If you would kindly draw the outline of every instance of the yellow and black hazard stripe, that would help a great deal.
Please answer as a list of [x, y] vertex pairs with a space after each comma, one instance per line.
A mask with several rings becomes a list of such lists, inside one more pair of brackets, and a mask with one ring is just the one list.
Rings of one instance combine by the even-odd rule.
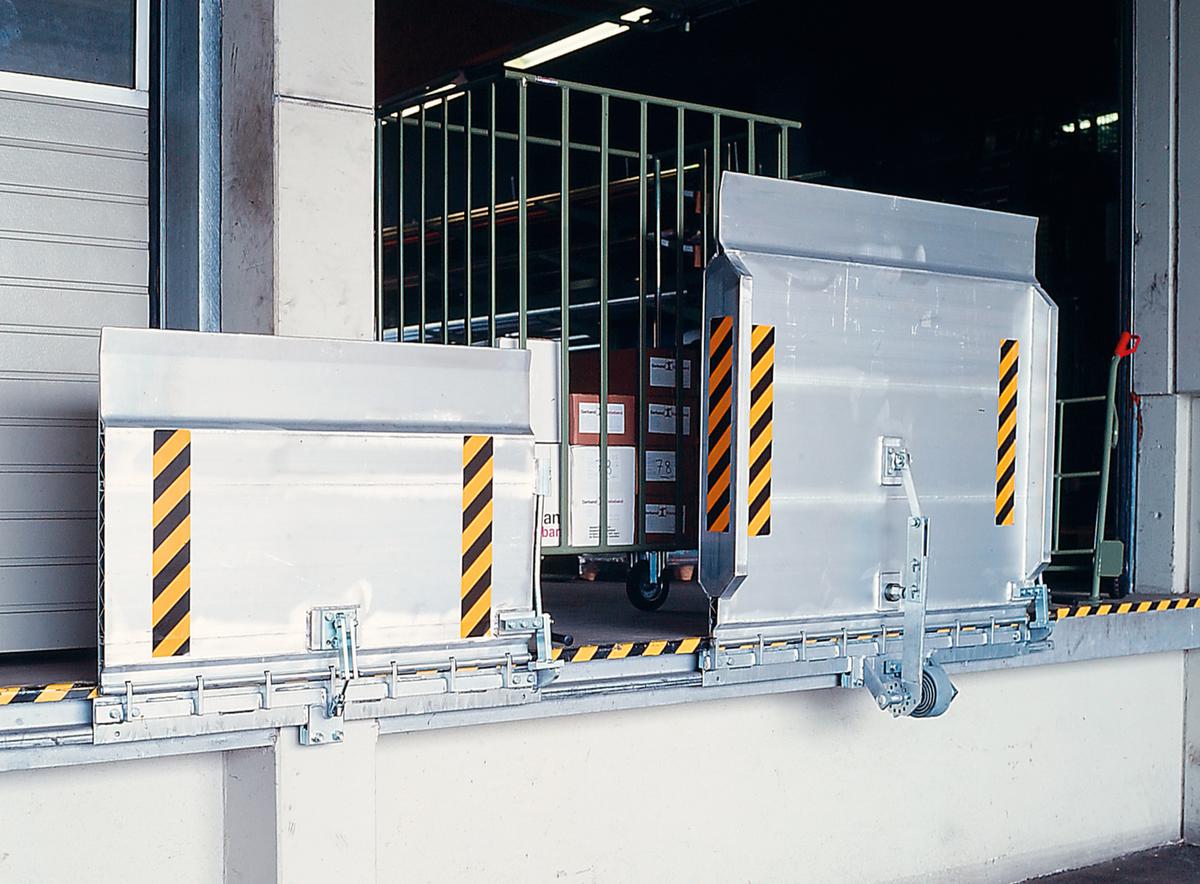
[[494, 441], [491, 435], [464, 436], [463, 447], [462, 541], [462, 560], [460, 638], [476, 638], [488, 635], [491, 627], [491, 593], [492, 589]]
[[771, 465], [773, 430], [773, 380], [775, 329], [770, 325], [754, 325], [752, 331], [750, 419], [748, 517], [748, 536], [765, 536], [771, 533]]
[[637, 657], [646, 657], [693, 654], [697, 651], [703, 640], [697, 636], [672, 640], [660, 640], [645, 642], [622, 642], [599, 645], [583, 645], [567, 648], [555, 647], [552, 652], [552, 659], [567, 662], [587, 662], [601, 660], [612, 660]]
[[153, 436], [153, 479], [152, 628], [152, 657], [171, 657], [187, 654], [190, 648], [190, 432], [186, 430], [155, 430]]
[[1145, 600], [1140, 601], [1132, 600], [1075, 604], [1068, 606], [1059, 606], [1054, 609], [1054, 620], [1094, 616], [1104, 616], [1147, 613], [1193, 609], [1200, 609], [1200, 596], [1176, 596], [1176, 597]]
[[12, 704], [57, 702], [67, 700], [77, 700], [92, 699], [97, 696], [97, 685], [81, 682], [62, 682], [43, 685], [25, 685], [0, 687], [0, 706]]
[[726, 532], [730, 527], [732, 403], [733, 318], [729, 316], [711, 318], [709, 334], [708, 431], [706, 521], [706, 530], [710, 532]]
[[1003, 339], [1000, 345], [998, 398], [995, 524], [999, 526], [1010, 526], [1014, 524], [1017, 427], [1017, 406], [1019, 342], [1015, 339]]

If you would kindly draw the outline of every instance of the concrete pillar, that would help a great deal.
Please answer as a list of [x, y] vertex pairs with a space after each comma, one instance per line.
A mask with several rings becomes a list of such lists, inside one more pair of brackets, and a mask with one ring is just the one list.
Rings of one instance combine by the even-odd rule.
[[224, 803], [224, 884], [262, 884], [316, 881], [352, 881], [367, 884], [376, 880], [376, 756], [378, 721], [346, 723], [343, 743], [302, 747], [295, 728], [283, 728], [274, 748], [232, 751], [225, 754]]
[[1200, 349], [1194, 345], [1200, 333], [1200, 177], [1195, 170], [1200, 167], [1200, 7], [1180, 0], [1135, 0], [1132, 64], [1132, 121], [1129, 127], [1133, 186], [1132, 273], [1133, 329], [1144, 338], [1133, 363], [1133, 387], [1142, 398], [1139, 422], [1135, 541], [1135, 590], [1174, 593], [1189, 589], [1189, 563], [1197, 550], [1192, 468], [1200, 438], [1193, 430], [1193, 398], [1200, 393]]
[[243, 0], [225, 4], [223, 35], [222, 329], [226, 331], [357, 339], [374, 337], [374, 0]]

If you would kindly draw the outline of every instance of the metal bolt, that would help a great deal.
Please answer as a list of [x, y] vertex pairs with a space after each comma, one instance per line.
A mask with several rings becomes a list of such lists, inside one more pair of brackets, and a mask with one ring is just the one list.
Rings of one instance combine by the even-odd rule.
[[918, 517], [913, 517], [911, 521], [912, 527], [920, 527], [921, 523], [921, 519]]
[[339, 730], [335, 730], [332, 734], [332, 737], [335, 742], [340, 742], [343, 738], [343, 732]]
[[108, 713], [109, 720], [119, 720], [121, 716], [120, 710], [116, 708], [111, 708]]
[[885, 709], [888, 704], [887, 698], [884, 696], [880, 696], [877, 700], [878, 705], [880, 709]]
[[322, 737], [320, 733], [312, 733], [310, 741], [313, 743], [319, 743], [322, 741]]

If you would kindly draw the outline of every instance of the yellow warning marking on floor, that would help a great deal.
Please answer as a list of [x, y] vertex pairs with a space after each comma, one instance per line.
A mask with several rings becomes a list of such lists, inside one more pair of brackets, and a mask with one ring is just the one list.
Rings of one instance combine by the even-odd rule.
[[1017, 429], [1017, 406], [1019, 342], [1014, 339], [1003, 339], [1000, 345], [998, 398], [995, 524], [999, 526], [1010, 526], [1014, 524]]
[[80, 682], [63, 682], [44, 685], [17, 685], [0, 687], [0, 706], [25, 703], [46, 703], [67, 700], [75, 700], [94, 699], [97, 695], [96, 685]]
[[555, 647], [552, 651], [552, 659], [578, 663], [641, 657], [650, 657], [694, 654], [704, 640], [698, 636], [680, 639], [639, 642], [618, 642], [610, 644], [590, 644], [571, 647]]
[[730, 445], [732, 426], [731, 417], [733, 341], [733, 319], [729, 315], [710, 319], [708, 350], [709, 363], [708, 406], [706, 526], [707, 531], [716, 533], [728, 531], [730, 524], [730, 493], [731, 471]]
[[751, 343], [752, 351], [750, 381], [751, 388], [750, 407], [750, 423], [748, 513], [748, 534], [752, 537], [769, 535], [771, 531], [771, 483], [773, 432], [773, 373], [775, 354], [775, 328], [770, 325], [753, 325]]
[[152, 576], [152, 604], [151, 609], [152, 657], [180, 656], [190, 651], [190, 430], [155, 430], [153, 435]]
[[1184, 596], [1178, 598], [1120, 602], [1082, 603], [1066, 606], [1058, 606], [1053, 609], [1053, 619], [1059, 620], [1092, 616], [1111, 616], [1191, 609], [1200, 609], [1200, 596]]
[[674, 653], [685, 654], [695, 653], [702, 639], [698, 638], [689, 638], [681, 641], [679, 646]]
[[460, 602], [460, 638], [475, 638], [487, 636], [490, 631], [493, 552], [493, 507], [494, 441], [491, 435], [464, 436], [463, 445], [462, 549], [462, 572]]

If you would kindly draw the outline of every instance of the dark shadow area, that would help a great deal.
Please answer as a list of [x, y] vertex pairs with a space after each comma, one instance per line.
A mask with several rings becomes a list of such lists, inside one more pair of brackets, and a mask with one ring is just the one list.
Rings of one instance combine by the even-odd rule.
[[627, 598], [624, 584], [619, 582], [558, 579], [543, 579], [543, 605], [552, 616], [554, 633], [573, 637], [573, 646], [619, 642], [642, 642], [708, 635], [708, 598], [695, 582], [673, 584], [664, 606], [655, 612], [644, 612], [633, 607]]

